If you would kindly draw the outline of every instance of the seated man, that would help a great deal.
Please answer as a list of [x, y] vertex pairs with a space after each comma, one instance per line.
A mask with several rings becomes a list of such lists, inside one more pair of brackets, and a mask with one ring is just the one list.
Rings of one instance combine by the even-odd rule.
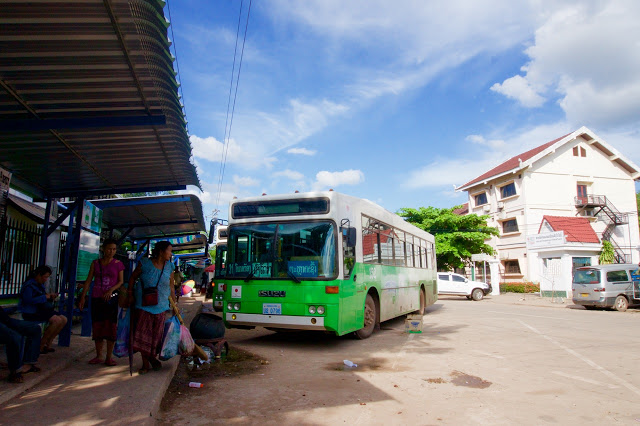
[[[10, 372], [8, 381], [12, 383], [23, 383], [22, 373], [39, 372], [40, 368], [35, 365], [38, 359], [40, 352], [41, 328], [38, 323], [18, 320], [11, 317], [0, 307], [0, 343], [6, 344], [7, 359]], [[26, 371], [22, 370], [24, 364], [30, 365]]]

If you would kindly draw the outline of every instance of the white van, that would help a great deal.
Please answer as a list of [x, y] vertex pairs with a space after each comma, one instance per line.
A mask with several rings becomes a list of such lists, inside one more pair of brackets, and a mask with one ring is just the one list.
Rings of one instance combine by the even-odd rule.
[[574, 273], [572, 285], [572, 299], [574, 304], [583, 306], [587, 309], [606, 308], [614, 308], [619, 311], [626, 311], [629, 305], [640, 304], [640, 290], [638, 282], [634, 282], [634, 276], [639, 268], [634, 264], [609, 264], [596, 266], [580, 267]]
[[482, 282], [470, 280], [459, 274], [448, 272], [438, 272], [437, 275], [438, 295], [454, 295], [465, 296], [476, 301], [480, 300], [492, 290], [491, 285]]

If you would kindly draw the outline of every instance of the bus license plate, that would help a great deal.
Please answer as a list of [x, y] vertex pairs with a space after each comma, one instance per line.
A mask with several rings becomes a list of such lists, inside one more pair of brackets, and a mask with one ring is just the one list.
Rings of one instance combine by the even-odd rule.
[[264, 303], [266, 304], [263, 304], [263, 314], [268, 315], [280, 315], [282, 314], [281, 309], [281, 304], [268, 303]]

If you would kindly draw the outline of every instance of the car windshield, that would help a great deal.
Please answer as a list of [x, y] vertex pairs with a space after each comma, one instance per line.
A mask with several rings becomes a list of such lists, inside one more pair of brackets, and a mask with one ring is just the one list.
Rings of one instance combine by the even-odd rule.
[[600, 284], [600, 271], [593, 269], [578, 269], [574, 275], [573, 282], [579, 284]]
[[296, 280], [305, 279], [324, 279], [333, 277], [337, 274], [336, 261], [336, 246], [335, 227], [332, 222], [292, 222], [290, 223], [238, 225], [229, 228], [228, 247], [228, 262], [225, 274], [227, 278], [263, 279], [268, 278], [280, 278]]

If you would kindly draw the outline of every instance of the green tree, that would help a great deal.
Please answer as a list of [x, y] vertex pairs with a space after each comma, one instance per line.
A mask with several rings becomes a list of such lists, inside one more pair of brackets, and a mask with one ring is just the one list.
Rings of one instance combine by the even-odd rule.
[[401, 208], [398, 214], [414, 225], [434, 235], [436, 244], [436, 254], [438, 270], [449, 270], [462, 267], [471, 259], [471, 255], [482, 253], [493, 255], [495, 250], [484, 242], [494, 235], [500, 235], [497, 228], [487, 226], [486, 221], [490, 216], [473, 214], [461, 216], [452, 212], [460, 206], [449, 208], [422, 207], [418, 209], [410, 208]]
[[602, 250], [599, 256], [599, 264], [603, 265], [606, 264], [611, 264], [615, 262], [615, 254], [613, 246], [610, 242], [606, 240], [602, 242]]

